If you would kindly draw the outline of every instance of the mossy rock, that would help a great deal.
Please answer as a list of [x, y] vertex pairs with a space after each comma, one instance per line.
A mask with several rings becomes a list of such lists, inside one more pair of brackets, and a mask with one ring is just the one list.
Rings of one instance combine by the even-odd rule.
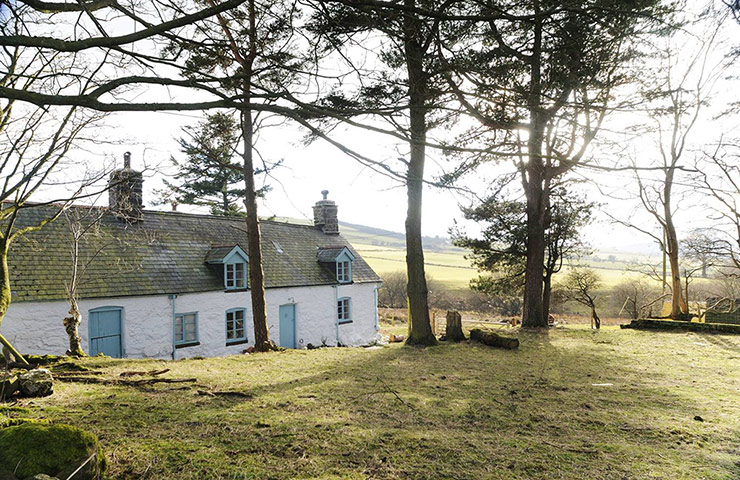
[[66, 358], [62, 356], [52, 355], [24, 355], [24, 357], [29, 364], [37, 366], [44, 366], [54, 364], [60, 362]]
[[66, 478], [95, 452], [96, 456], [75, 476], [73, 480], [94, 479], [101, 479], [106, 469], [106, 461], [102, 449], [96, 436], [76, 427], [60, 424], [51, 425], [39, 423], [24, 423], [17, 426], [0, 429], [0, 465], [17, 465], [16, 477], [25, 478], [41, 473], [62, 478]]

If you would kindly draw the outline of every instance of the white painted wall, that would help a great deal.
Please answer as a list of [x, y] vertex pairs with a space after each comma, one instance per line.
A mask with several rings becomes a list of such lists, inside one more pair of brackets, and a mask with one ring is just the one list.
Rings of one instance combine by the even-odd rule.
[[[380, 339], [377, 330], [377, 304], [375, 294], [376, 283], [268, 289], [266, 293], [266, 304], [270, 337], [279, 343], [279, 306], [286, 304], [296, 304], [296, 341], [298, 348], [306, 348], [309, 343], [316, 346], [341, 344], [347, 346], [367, 345]], [[250, 292], [224, 292], [220, 291], [179, 295], [175, 300], [175, 313], [198, 312], [198, 338], [200, 345], [175, 349], [175, 358], [198, 356], [220, 356], [241, 353], [254, 343], [252, 324]], [[172, 300], [166, 295], [80, 300], [80, 309], [83, 315], [80, 332], [85, 350], [89, 349], [88, 329], [89, 309], [108, 306], [122, 307], [123, 315], [123, 351], [126, 358], [172, 358]], [[67, 315], [68, 305], [62, 301], [18, 302], [11, 304], [0, 330], [23, 354], [64, 354], [68, 347], [68, 339], [61, 320]], [[225, 311], [232, 308], [246, 308], [248, 332], [248, 343], [226, 347]], [[350, 297], [352, 323], [336, 326], [336, 298]]]

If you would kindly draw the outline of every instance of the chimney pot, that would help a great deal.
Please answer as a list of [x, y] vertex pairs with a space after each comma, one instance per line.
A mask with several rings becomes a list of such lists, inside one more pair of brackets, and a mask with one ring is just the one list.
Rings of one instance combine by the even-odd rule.
[[315, 227], [321, 229], [325, 235], [339, 235], [338, 217], [337, 214], [338, 208], [333, 200], [328, 200], [328, 190], [323, 190], [322, 193], [323, 199], [318, 201], [313, 207], [314, 217], [314, 223]]
[[124, 168], [113, 171], [110, 175], [108, 187], [109, 199], [109, 208], [118, 218], [129, 223], [139, 222], [143, 217], [143, 201], [142, 197], [143, 185], [143, 173], [132, 170], [130, 165], [130, 152], [124, 153]]

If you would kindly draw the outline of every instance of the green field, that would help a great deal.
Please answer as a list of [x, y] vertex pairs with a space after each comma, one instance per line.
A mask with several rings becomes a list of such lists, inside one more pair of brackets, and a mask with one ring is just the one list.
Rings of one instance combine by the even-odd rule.
[[[342, 235], [347, 238], [376, 272], [381, 275], [398, 271], [405, 271], [405, 242], [403, 234], [352, 224], [341, 224]], [[451, 245], [447, 239], [424, 237], [426, 273], [432, 278], [452, 289], [458, 290], [467, 289], [470, 281], [479, 275], [476, 269], [465, 259], [466, 251]], [[598, 251], [578, 262], [592, 268], [602, 277], [604, 288], [608, 289], [621, 282], [635, 278], [647, 278], [644, 274], [634, 271], [636, 263], [658, 262], [657, 258], [625, 252]], [[555, 279], [567, 273], [567, 265]]]
[[[99, 436], [108, 461], [110, 478], [121, 479], [427, 479], [667, 479], [740, 479], [740, 403], [736, 400], [740, 385], [740, 337], [687, 333], [655, 333], [606, 327], [599, 332], [570, 326], [536, 334], [507, 329], [507, 335], [518, 335], [522, 346], [515, 352], [466, 343], [421, 349], [393, 345], [371, 349], [335, 348], [176, 361], [89, 358], [78, 362], [91, 370], [77, 373], [109, 384], [56, 381], [52, 397], [20, 400], [13, 406], [0, 404], [0, 418], [37, 418], [81, 427]], [[121, 376], [123, 372], [171, 369], [157, 378], [196, 380], [180, 384], [122, 385], [116, 381], [147, 376]]]
[[[445, 251], [425, 250], [425, 262], [427, 274], [434, 279], [453, 289], [467, 288], [470, 280], [478, 276], [477, 270], [470, 266], [470, 262], [464, 258], [465, 251], [455, 249], [450, 249]], [[405, 259], [406, 254], [403, 248], [380, 247], [359, 243], [353, 243], [353, 245], [376, 272], [381, 275], [397, 271], [406, 271]]]

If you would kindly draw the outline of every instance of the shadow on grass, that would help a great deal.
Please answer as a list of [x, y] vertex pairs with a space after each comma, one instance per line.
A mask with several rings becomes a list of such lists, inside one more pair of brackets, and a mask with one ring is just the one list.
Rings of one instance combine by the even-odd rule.
[[[69, 385], [41, 406], [41, 416], [81, 426], [99, 434], [108, 453], [114, 478], [507, 478], [639, 478], [652, 475], [661, 478], [724, 478], [738, 472], [731, 460], [737, 432], [727, 426], [693, 421], [693, 417], [715, 408], [726, 408], [731, 399], [715, 398], [697, 406], [696, 396], [712, 392], [685, 393], [691, 385], [668, 389], [663, 386], [681, 381], [670, 368], [676, 361], [670, 348], [675, 336], [626, 334], [616, 330], [594, 334], [584, 329], [565, 329], [548, 334], [520, 332], [521, 350], [506, 351], [475, 344], [447, 344], [425, 349], [391, 346], [376, 350], [329, 349], [168, 363], [174, 376], [196, 376], [202, 385], [192, 390], [142, 389], [93, 385]], [[252, 399], [199, 396], [197, 388], [250, 392]]]

